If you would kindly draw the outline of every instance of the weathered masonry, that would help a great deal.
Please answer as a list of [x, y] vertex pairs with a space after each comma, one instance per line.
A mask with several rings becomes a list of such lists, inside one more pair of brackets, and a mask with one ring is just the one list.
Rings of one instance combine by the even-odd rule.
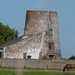
[[57, 59], [61, 59], [61, 51], [60, 46], [59, 35], [58, 24], [58, 20], [57, 16], [58, 18], [57, 12], [53, 11], [32, 11], [28, 10], [26, 16], [26, 20], [25, 24], [24, 35], [20, 37], [5, 44], [1, 46], [0, 47], [0, 57], [7, 58], [15, 58], [30, 59], [53, 59], [51, 58]]

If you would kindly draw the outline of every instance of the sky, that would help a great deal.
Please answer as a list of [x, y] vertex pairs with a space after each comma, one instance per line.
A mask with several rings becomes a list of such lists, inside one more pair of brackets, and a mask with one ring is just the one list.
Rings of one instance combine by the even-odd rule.
[[3, 24], [8, 25], [12, 28], [15, 28], [17, 31], [18, 29], [19, 35], [20, 36], [24, 34], [25, 21], [26, 17], [26, 11], [29, 10], [35, 10], [50, 11], [56, 11], [58, 14], [58, 22], [59, 30], [59, 34], [61, 49], [62, 58], [68, 58], [73, 55], [75, 56], [75, 0], [0, 0], [0, 22], [5, 23]]

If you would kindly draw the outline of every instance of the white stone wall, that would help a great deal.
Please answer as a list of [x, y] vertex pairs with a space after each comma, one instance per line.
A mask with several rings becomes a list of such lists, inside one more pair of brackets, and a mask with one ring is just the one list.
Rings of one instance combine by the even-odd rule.
[[28, 55], [29, 56], [30, 54], [32, 60], [33, 59], [39, 59], [40, 50], [40, 46], [42, 38], [42, 34], [40, 33], [38, 34], [36, 34], [32, 36], [29, 36], [25, 38], [22, 37], [21, 40], [15, 43], [8, 45], [5, 50], [4, 55], [5, 58], [23, 58], [23, 53], [26, 53], [26, 59]]

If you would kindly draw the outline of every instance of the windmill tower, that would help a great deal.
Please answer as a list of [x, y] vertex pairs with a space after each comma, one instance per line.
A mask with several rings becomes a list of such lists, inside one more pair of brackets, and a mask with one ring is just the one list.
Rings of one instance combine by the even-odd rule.
[[39, 58], [40, 58], [40, 59], [44, 57], [44, 56], [49, 59], [52, 58], [60, 59], [61, 57], [61, 51], [60, 47], [59, 34], [58, 23], [58, 19], [57, 21], [58, 17], [57, 12], [53, 11], [29, 11], [31, 10], [27, 11], [26, 17], [26, 21], [25, 26], [24, 35], [34, 35], [38, 33], [42, 33], [41, 47], [40, 48], [41, 50]]

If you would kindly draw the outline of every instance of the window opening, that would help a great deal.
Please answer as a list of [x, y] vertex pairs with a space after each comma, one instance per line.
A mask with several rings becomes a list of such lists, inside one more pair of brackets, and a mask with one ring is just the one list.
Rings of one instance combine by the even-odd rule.
[[31, 59], [31, 56], [27, 56], [28, 59]]
[[23, 53], [23, 58], [26, 59], [26, 53]]
[[49, 32], [50, 36], [53, 36], [53, 29], [49, 29]]
[[54, 55], [49, 55], [49, 59], [53, 59]]
[[2, 58], [2, 52], [0, 52], [0, 58]]
[[54, 42], [49, 42], [49, 49], [54, 49]]

